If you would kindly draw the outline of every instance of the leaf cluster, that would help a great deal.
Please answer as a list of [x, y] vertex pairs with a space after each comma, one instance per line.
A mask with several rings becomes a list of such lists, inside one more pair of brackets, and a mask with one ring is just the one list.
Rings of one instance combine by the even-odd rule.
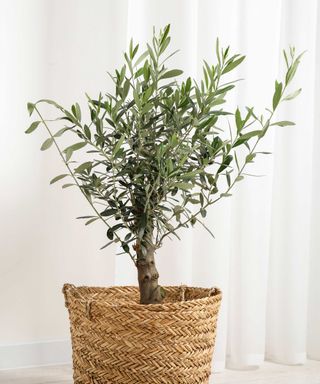
[[[246, 165], [253, 162], [256, 156], [266, 152], [256, 152], [256, 147], [271, 125], [285, 126], [294, 124], [288, 121], [272, 122], [273, 115], [280, 102], [293, 99], [301, 90], [285, 95], [288, 86], [296, 72], [301, 56], [296, 58], [294, 48], [284, 53], [287, 70], [283, 83], [276, 81], [271, 109], [267, 109], [267, 117], [257, 116], [253, 107], [247, 107], [243, 113], [238, 107], [234, 113], [224, 108], [228, 93], [235, 87], [237, 80], [229, 80], [230, 73], [240, 65], [245, 57], [238, 54], [230, 54], [230, 48], [220, 48], [218, 39], [215, 47], [217, 60], [215, 64], [203, 63], [203, 77], [199, 84], [189, 76], [179, 83], [176, 78], [183, 74], [181, 70], [167, 67], [167, 60], [177, 52], [167, 53], [170, 42], [170, 24], [157, 35], [154, 33], [151, 43], [140, 53], [140, 47], [131, 40], [128, 51], [124, 55], [124, 65], [110, 75], [115, 87], [114, 93], [101, 94], [96, 98], [87, 97], [87, 106], [90, 118], [88, 122], [83, 122], [81, 106], [76, 102], [69, 110], [49, 99], [27, 104], [29, 113], [37, 112], [41, 120], [33, 122], [25, 133], [31, 133], [43, 122], [50, 137], [42, 144], [41, 151], [56, 146], [69, 172], [55, 177], [51, 183], [70, 177], [72, 182], [63, 184], [63, 188], [75, 185], [80, 189], [94, 210], [94, 215], [84, 216], [87, 226], [100, 218], [107, 226], [108, 245], [118, 241], [124, 252], [132, 255], [138, 244], [142, 252], [146, 252], [147, 241], [153, 233], [156, 247], [160, 247], [165, 237], [176, 234], [180, 228], [191, 226], [198, 222], [208, 229], [202, 220], [206, 217], [208, 207], [223, 197], [228, 197], [234, 184], [243, 179]], [[42, 103], [47, 103], [57, 108], [60, 114], [57, 119], [66, 125], [53, 133], [37, 107]], [[61, 150], [57, 142], [59, 137], [68, 133], [75, 135], [74, 143]], [[79, 162], [73, 160], [76, 151], [86, 151], [90, 157], [89, 161]], [[247, 152], [241, 164], [237, 154], [239, 148], [244, 148]], [[221, 127], [227, 118], [229, 127], [227, 131]]]

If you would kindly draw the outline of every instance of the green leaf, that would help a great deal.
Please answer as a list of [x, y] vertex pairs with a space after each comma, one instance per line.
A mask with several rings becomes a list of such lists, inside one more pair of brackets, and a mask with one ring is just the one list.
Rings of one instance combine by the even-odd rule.
[[90, 128], [86, 125], [84, 125], [84, 131], [85, 135], [88, 140], [91, 140], [91, 133]]
[[127, 54], [128, 53], [124, 53], [124, 56], [129, 69], [131, 73], [133, 72], [132, 63], [132, 62], [129, 58]]
[[129, 52], [130, 58], [132, 61], [133, 57], [133, 40], [131, 37], [129, 47]]
[[137, 44], [133, 50], [131, 59], [133, 59], [138, 51], [139, 47], [139, 44]]
[[216, 54], [218, 61], [219, 65], [221, 65], [220, 49], [219, 39], [217, 37], [216, 42]]
[[228, 193], [222, 193], [221, 192], [220, 197], [229, 197], [233, 195], [229, 193]]
[[206, 217], [207, 213], [206, 209], [202, 208], [201, 207], [200, 212], [201, 215], [204, 219]]
[[139, 65], [149, 54], [148, 50], [146, 51], [142, 54], [140, 56], [137, 60], [134, 65], [135, 67]]
[[228, 173], [227, 171], [226, 176], [228, 187], [230, 187], [231, 183], [231, 177], [229, 171]]
[[233, 160], [233, 156], [231, 155], [227, 155], [223, 160], [223, 162], [219, 168], [217, 172], [219, 173], [221, 172], [228, 167], [232, 160]]
[[255, 153], [251, 153], [247, 155], [246, 158], [246, 163], [250, 163], [253, 162], [253, 161], [256, 156], [256, 155]]
[[74, 171], [77, 173], [81, 173], [86, 170], [91, 170], [92, 166], [92, 162], [90, 161], [88, 162], [86, 162], [80, 165], [77, 168], [76, 167]]
[[160, 50], [160, 54], [161, 54], [166, 50], [170, 43], [171, 39], [171, 37], [167, 37], [163, 44], [161, 46]]
[[42, 150], [40, 151], [48, 150], [46, 149], [50, 148], [54, 141], [52, 138], [49, 138], [45, 140], [40, 149]]
[[[147, 60], [146, 60], [144, 65], [142, 69], [144, 79], [146, 83], [149, 81], [151, 73], [149, 64]], [[137, 76], [137, 72], [135, 76], [136, 78]]]
[[235, 119], [237, 130], [237, 132], [240, 132], [241, 131], [243, 127], [243, 123], [240, 112], [239, 108], [237, 108], [235, 115]]
[[183, 72], [182, 70], [176, 69], [172, 69], [174, 70], [170, 70], [166, 72], [162, 75], [161, 75], [159, 79], [164, 79], [180, 76]]
[[229, 72], [234, 69], [239, 65], [240, 65], [245, 58], [245, 56], [244, 56], [240, 57], [241, 58], [235, 60], [228, 63], [222, 72], [222, 74], [228, 73]]
[[129, 253], [129, 247], [127, 243], [123, 242], [122, 242], [121, 246], [124, 251], [124, 252]]
[[49, 99], [42, 99], [37, 102], [38, 103], [44, 103], [52, 105], [58, 109], [64, 112], [65, 111], [64, 108], [54, 101]]
[[185, 90], [186, 88], [186, 93], [187, 93], [191, 90], [192, 82], [190, 77], [188, 77], [188, 79], [186, 81]]
[[99, 219], [99, 217], [96, 217], [92, 218], [85, 223], [86, 226], [89, 225], [95, 221]]
[[174, 214], [181, 213], [185, 210], [184, 209], [181, 205], [176, 205], [175, 207], [174, 205], [173, 212], [176, 213]]
[[126, 233], [125, 239], [124, 239], [126, 243], [129, 239], [130, 241], [131, 236], [132, 238], [132, 233], [128, 233], [127, 235]]
[[65, 184], [61, 187], [64, 189], [72, 186], [76, 186], [76, 184], [70, 183], [66, 184]]
[[194, 186], [194, 185], [190, 183], [178, 182], [172, 185], [173, 187], [178, 188], [184, 190], [189, 190], [193, 188]]
[[238, 140], [237, 140], [233, 146], [234, 147], [236, 147], [242, 144], [247, 142], [247, 141], [253, 137], [258, 136], [260, 136], [262, 134], [262, 130], [256, 130], [244, 134], [240, 136]]
[[289, 68], [289, 64], [287, 55], [285, 50], [283, 50], [283, 53], [285, 61], [287, 68]]
[[240, 175], [236, 177], [235, 182], [239, 182], [243, 180], [244, 178], [244, 176]]
[[239, 162], [237, 156], [236, 151], [234, 151], [234, 155], [236, 166], [238, 170], [239, 172], [240, 170]]
[[153, 51], [150, 45], [148, 44], [147, 43], [147, 48], [151, 59], [155, 67], [157, 65], [157, 61]]
[[[289, 67], [286, 75], [285, 84], [288, 85], [294, 77], [297, 70], [298, 66], [300, 62], [298, 58], [297, 58], [290, 67]], [[299, 57], [300, 58], [301, 54]]]
[[33, 122], [30, 126], [25, 132], [26, 134], [30, 134], [31, 133], [36, 129], [37, 129], [37, 128], [41, 122], [42, 121], [37, 121]]
[[225, 94], [226, 93], [232, 89], [235, 88], [235, 85], [231, 85], [218, 89], [215, 93], [215, 95]]
[[126, 81], [124, 83], [122, 97], [123, 100], [125, 100], [129, 92], [130, 88], [130, 82], [127, 78]]
[[203, 170], [195, 170], [197, 171], [189, 172], [185, 173], [180, 176], [183, 179], [189, 180], [195, 178], [198, 174], [203, 173]]
[[279, 84], [276, 80], [275, 85], [275, 90], [273, 98], [273, 103], [272, 101], [273, 106], [273, 110], [275, 110], [278, 105], [281, 98], [282, 92], [282, 85], [281, 81]]
[[66, 158], [66, 162], [68, 162], [72, 156], [73, 152], [69, 147], [65, 152]]
[[209, 116], [209, 118], [205, 118], [199, 125], [198, 128], [201, 129], [207, 126], [211, 126], [210, 127], [215, 124], [216, 120], [217, 122], [217, 117], [213, 115], [214, 116]]
[[73, 114], [77, 119], [77, 120], [81, 121], [81, 111], [80, 107], [78, 103], [74, 103], [76, 104], [72, 105], [71, 110]]
[[111, 240], [115, 239], [114, 238], [114, 234], [118, 229], [123, 227], [123, 224], [118, 224], [108, 229], [107, 233], [107, 237]]
[[148, 101], [148, 100], [152, 94], [154, 89], [153, 90], [153, 86], [152, 86], [148, 88], [147, 89], [144, 94], [143, 98], [144, 102]]
[[55, 136], [53, 137], [60, 137], [62, 134], [71, 129], [70, 127], [65, 127], [61, 129], [53, 135]]
[[104, 217], [107, 216], [111, 216], [116, 214], [117, 213], [117, 209], [109, 208], [111, 209], [106, 209], [102, 212], [99, 214]]
[[70, 146], [65, 149], [64, 150], [63, 152], [67, 154], [68, 152], [72, 154], [73, 152], [78, 150], [84, 147], [88, 143], [84, 142], [79, 142]]
[[169, 24], [165, 26], [163, 34], [160, 41], [160, 45], [162, 45], [167, 37], [169, 33], [170, 29], [170, 24]]
[[29, 114], [29, 116], [31, 116], [36, 106], [35, 104], [29, 102], [27, 103], [27, 107]]
[[291, 100], [298, 96], [301, 92], [302, 90], [301, 88], [292, 93], [286, 96], [283, 100], [286, 101]]
[[115, 157], [118, 152], [125, 139], [125, 135], [123, 134], [116, 144], [113, 150], [113, 157], [114, 155]]
[[53, 184], [58, 181], [66, 177], [67, 176], [69, 176], [69, 174], [62, 174], [60, 175], [59, 175], [53, 178], [50, 182], [50, 184]]
[[295, 124], [294, 122], [288, 121], [278, 121], [280, 122], [276, 122], [270, 125], [274, 126], [278, 126], [282, 127], [289, 126], [294, 126]]
[[195, 199], [191, 198], [189, 198], [188, 201], [189, 202], [192, 204], [200, 204], [200, 200]]
[[[204, 60], [205, 67], [204, 65], [203, 69], [206, 83], [208, 83], [208, 77], [209, 75], [211, 85], [215, 83], [213, 72], [210, 67], [208, 63]], [[215, 93], [215, 95], [218, 95], [220, 91], [221, 94], [221, 90], [217, 90]]]

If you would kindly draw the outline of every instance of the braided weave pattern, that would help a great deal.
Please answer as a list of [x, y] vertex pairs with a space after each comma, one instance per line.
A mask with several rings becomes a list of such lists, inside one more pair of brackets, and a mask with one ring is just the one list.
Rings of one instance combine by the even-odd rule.
[[66, 305], [69, 311], [73, 353], [74, 384], [208, 384], [211, 371], [211, 363], [216, 332], [216, 322], [222, 296], [220, 290], [216, 288], [211, 289], [180, 286], [165, 287], [166, 297], [162, 304], [144, 305], [139, 304], [139, 290], [135, 287], [115, 287], [107, 288], [81, 287], [65, 284], [63, 288]]

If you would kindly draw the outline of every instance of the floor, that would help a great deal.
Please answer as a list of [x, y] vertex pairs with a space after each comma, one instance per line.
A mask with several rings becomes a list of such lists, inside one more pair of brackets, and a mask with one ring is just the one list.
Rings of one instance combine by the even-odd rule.
[[[214, 374], [211, 381], [212, 384], [320, 384], [320, 361], [315, 361], [309, 360], [305, 366], [288, 366], [266, 363], [260, 368], [256, 370], [246, 371], [227, 370], [221, 373]], [[0, 384], [72, 384], [72, 374], [70, 365], [62, 365], [60, 366], [52, 366], [36, 368], [29, 368], [13, 370], [0, 371]]]

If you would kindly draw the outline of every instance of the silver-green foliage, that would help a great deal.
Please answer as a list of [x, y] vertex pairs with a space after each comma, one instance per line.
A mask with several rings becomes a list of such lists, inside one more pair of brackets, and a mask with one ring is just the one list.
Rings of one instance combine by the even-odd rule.
[[[276, 109], [281, 101], [294, 99], [301, 89], [287, 95], [287, 88], [296, 72], [301, 56], [296, 57], [294, 47], [284, 53], [286, 72], [283, 82], [276, 81], [274, 94], [266, 116], [257, 116], [253, 108], [247, 108], [241, 113], [238, 107], [233, 114], [223, 108], [227, 95], [235, 86], [236, 81], [224, 81], [225, 75], [235, 69], [246, 58], [238, 54], [231, 55], [229, 49], [220, 48], [217, 39], [216, 50], [217, 63], [211, 65], [204, 61], [203, 78], [199, 84], [190, 77], [179, 83], [175, 78], [183, 73], [178, 69], [169, 69], [166, 65], [168, 59], [175, 53], [167, 54], [170, 38], [168, 24], [151, 42], [142, 53], [138, 55], [139, 45], [134, 46], [131, 40], [128, 52], [124, 54], [125, 64], [111, 76], [115, 86], [115, 94], [100, 95], [96, 100], [87, 95], [90, 118], [88, 123], [83, 121], [80, 105], [76, 102], [69, 111], [50, 99], [27, 104], [30, 115], [35, 111], [40, 119], [32, 123], [25, 133], [31, 133], [42, 123], [50, 136], [42, 145], [42, 151], [55, 144], [67, 168], [68, 173], [56, 176], [50, 183], [69, 177], [71, 181], [62, 187], [78, 186], [94, 210], [93, 216], [84, 216], [87, 225], [101, 219], [108, 228], [106, 233], [110, 244], [117, 241], [136, 263], [135, 251], [137, 243], [145, 253], [149, 244], [143, 243], [147, 233], [154, 233], [154, 246], [159, 247], [167, 236], [176, 235], [180, 228], [192, 226], [199, 221], [206, 229], [204, 222], [208, 207], [224, 197], [231, 196], [230, 191], [237, 182], [243, 179], [246, 165], [253, 162], [257, 155], [265, 153], [256, 151], [257, 145], [272, 125], [287, 126], [295, 124], [289, 121], [272, 121]], [[37, 108], [43, 103], [51, 104], [62, 114], [57, 118], [67, 124], [54, 133]], [[59, 137], [67, 133], [75, 134], [75, 143], [61, 150], [58, 144]], [[73, 160], [74, 151], [86, 151], [90, 157], [89, 161], [79, 163]], [[221, 128], [220, 121], [228, 119], [229, 128], [227, 132]], [[243, 147], [247, 152], [245, 156], [237, 156], [237, 151]]]

